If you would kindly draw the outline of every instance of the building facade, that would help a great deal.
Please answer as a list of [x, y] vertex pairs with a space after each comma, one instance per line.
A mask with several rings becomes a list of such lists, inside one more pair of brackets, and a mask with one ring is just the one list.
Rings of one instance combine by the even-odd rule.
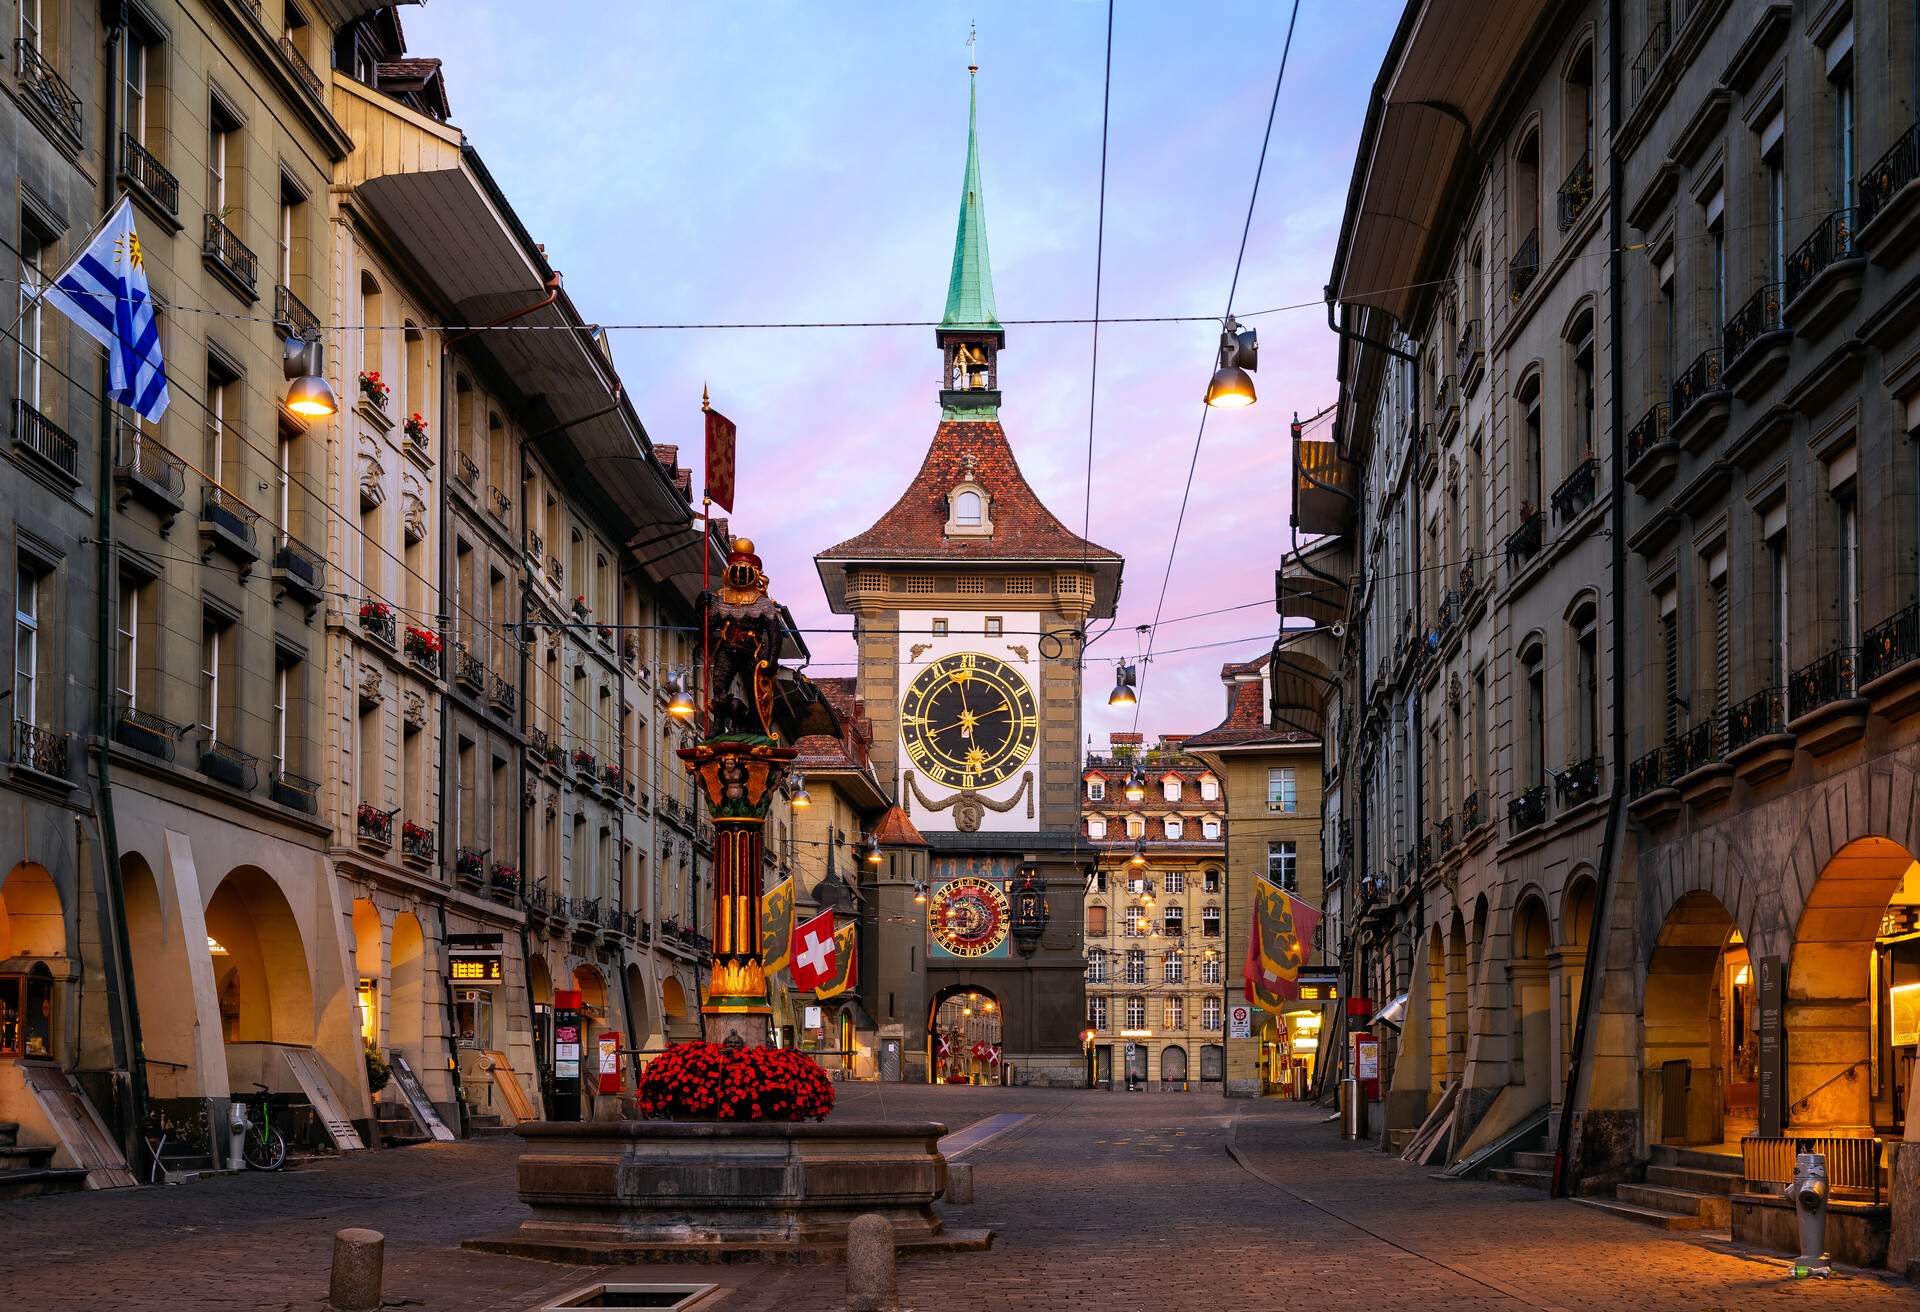
[[[1225, 798], [1221, 779], [1203, 760], [1184, 751], [1181, 738], [1165, 736], [1149, 748], [1137, 732], [1114, 732], [1107, 752], [1088, 757], [1082, 774], [1083, 834], [1096, 859], [1083, 908], [1092, 1081], [1098, 1087], [1182, 1091], [1218, 1087], [1223, 1078], [1227, 963]], [[1131, 797], [1129, 777], [1144, 770], [1142, 796]]]
[[987, 246], [977, 136], [970, 116], [967, 159], [945, 315], [934, 337], [941, 353], [940, 424], [912, 485], [873, 526], [815, 558], [833, 610], [854, 616], [859, 652], [858, 694], [874, 724], [873, 765], [930, 846], [932, 873], [928, 1012], [967, 996], [993, 999], [1002, 1037], [983, 1061], [1021, 1081], [1078, 1085], [1085, 1079], [1078, 1035], [1084, 1019], [1080, 913], [1088, 855], [1079, 836], [1080, 626], [1114, 612], [1122, 563], [1119, 556], [1072, 533], [1044, 506], [1021, 472], [1001, 420], [998, 356], [1007, 335], [998, 320]]
[[[1902, 1021], [1915, 896], [1906, 812], [1916, 567], [1912, 286], [1916, 30], [1900, 6], [1728, 4], [1670, 6], [1536, 5], [1473, 37], [1491, 74], [1466, 76], [1453, 42], [1470, 38], [1464, 9], [1412, 4], [1383, 70], [1334, 270], [1343, 394], [1329, 433], [1302, 432], [1296, 460], [1296, 526], [1352, 553], [1338, 676], [1338, 767], [1356, 848], [1340, 894], [1351, 986], [1381, 1004], [1405, 993], [1386, 1098], [1390, 1133], [1441, 1117], [1446, 1154], [1458, 1158], [1545, 1113], [1544, 1145], [1570, 1148], [1574, 1180], [1604, 1191], [1674, 1145], [1742, 1155], [1750, 1179], [1799, 1136], [1839, 1141], [1831, 1160], [1886, 1163], [1893, 1207], [1860, 1165], [1861, 1198], [1836, 1212], [1836, 1253], [1902, 1267], [1917, 1243], [1900, 1218], [1917, 1165], [1903, 1149], [1916, 1036]], [[1763, 1238], [1774, 1202], [1735, 1200], [1735, 1235]], [[1390, 231], [1409, 220], [1426, 234], [1410, 244]]]

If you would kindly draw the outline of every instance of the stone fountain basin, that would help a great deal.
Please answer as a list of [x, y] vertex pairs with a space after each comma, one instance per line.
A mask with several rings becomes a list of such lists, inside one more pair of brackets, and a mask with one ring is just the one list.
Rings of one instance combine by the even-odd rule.
[[901, 1252], [983, 1249], [991, 1243], [991, 1231], [948, 1229], [931, 1205], [945, 1192], [947, 1166], [937, 1144], [947, 1129], [937, 1122], [829, 1121], [814, 1123], [687, 1121], [533, 1122], [516, 1127], [526, 1146], [517, 1167], [517, 1191], [533, 1214], [509, 1235], [465, 1241], [468, 1248], [575, 1263], [773, 1260], [798, 1261], [836, 1260], [844, 1249], [853, 1218], [873, 1212], [891, 1221]]

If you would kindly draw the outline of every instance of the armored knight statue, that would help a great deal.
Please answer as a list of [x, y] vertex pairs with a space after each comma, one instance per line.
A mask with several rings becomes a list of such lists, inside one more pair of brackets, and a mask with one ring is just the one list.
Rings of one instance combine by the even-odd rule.
[[750, 538], [734, 538], [720, 589], [701, 593], [698, 604], [710, 649], [710, 733], [772, 735], [774, 687], [783, 629], [778, 607], [768, 594], [768, 580]]

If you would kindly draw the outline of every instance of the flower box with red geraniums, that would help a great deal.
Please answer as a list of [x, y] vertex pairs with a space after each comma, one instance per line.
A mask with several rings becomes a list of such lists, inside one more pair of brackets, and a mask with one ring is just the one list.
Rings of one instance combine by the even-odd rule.
[[424, 447], [427, 441], [428, 429], [423, 416], [418, 412], [413, 412], [402, 422], [403, 432], [407, 439], [417, 445]]
[[455, 867], [456, 873], [469, 876], [478, 876], [484, 870], [484, 858], [482, 854], [471, 849], [462, 849], [456, 854]]
[[572, 609], [576, 617], [582, 621], [592, 616], [592, 609], [588, 603], [586, 596], [582, 594], [572, 599]]
[[589, 749], [582, 748], [574, 750], [572, 757], [575, 767], [584, 771], [591, 772], [594, 768], [596, 761], [594, 754]]
[[737, 1121], [820, 1121], [833, 1109], [835, 1094], [831, 1081], [813, 1059], [795, 1050], [769, 1047], [729, 1048], [715, 1043], [695, 1042], [675, 1045], [647, 1064], [640, 1076], [637, 1095], [638, 1111], [646, 1119]]
[[495, 863], [491, 869], [491, 877], [493, 884], [497, 887], [517, 887], [518, 881], [518, 872], [514, 866], [504, 863]]
[[384, 621], [390, 617], [392, 613], [391, 609], [386, 603], [377, 601], [366, 601], [361, 604], [359, 611], [359, 617], [362, 621], [377, 622]]
[[405, 631], [405, 651], [410, 656], [423, 659], [437, 659], [442, 650], [443, 644], [439, 635], [431, 630], [409, 625]]
[[362, 371], [358, 377], [358, 383], [361, 394], [374, 405], [382, 410], [386, 408], [390, 394], [390, 387], [383, 382], [379, 371]]

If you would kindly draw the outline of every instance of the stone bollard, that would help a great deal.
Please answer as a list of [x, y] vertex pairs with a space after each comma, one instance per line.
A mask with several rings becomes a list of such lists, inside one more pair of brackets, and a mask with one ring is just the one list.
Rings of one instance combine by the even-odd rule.
[[848, 1312], [894, 1312], [898, 1309], [894, 1234], [891, 1223], [882, 1215], [868, 1213], [855, 1218], [848, 1228], [846, 1291]]
[[967, 1205], [975, 1202], [973, 1164], [949, 1162], [947, 1170], [947, 1184], [943, 1197], [948, 1204]]
[[374, 1312], [381, 1306], [384, 1246], [384, 1237], [380, 1232], [363, 1228], [348, 1228], [336, 1232], [332, 1261], [329, 1306], [337, 1312]]

